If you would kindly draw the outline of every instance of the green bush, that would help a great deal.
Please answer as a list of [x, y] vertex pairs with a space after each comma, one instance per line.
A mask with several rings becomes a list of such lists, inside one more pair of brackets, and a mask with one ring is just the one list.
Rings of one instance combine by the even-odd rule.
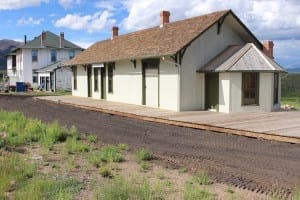
[[91, 134], [87, 136], [87, 139], [89, 143], [96, 143], [97, 139], [97, 137], [98, 136], [94, 135]]
[[207, 173], [205, 170], [201, 170], [201, 171], [197, 173], [194, 177], [194, 181], [199, 184], [202, 185], [208, 185], [209, 181]]
[[88, 152], [89, 150], [88, 146], [81, 141], [79, 140], [75, 137], [68, 137], [66, 141], [65, 148], [66, 149], [68, 153], [73, 153], [84, 152]]
[[99, 170], [100, 173], [102, 177], [111, 177], [112, 176], [112, 172], [110, 166], [106, 165], [102, 166], [101, 166]]
[[113, 162], [120, 162], [124, 161], [124, 156], [123, 158], [122, 152], [118, 146], [111, 145], [101, 148], [100, 150], [93, 153], [89, 155], [88, 159], [94, 166], [99, 167], [101, 162], [106, 162], [104, 163]]
[[0, 143], [0, 148], [7, 146], [14, 147], [26, 144], [32, 142], [40, 142], [43, 146], [50, 147], [56, 142], [60, 142], [65, 141], [67, 137], [78, 137], [77, 129], [73, 127], [69, 130], [66, 128], [61, 126], [57, 121], [50, 124], [43, 123], [39, 120], [30, 119], [25, 117], [22, 113], [16, 112], [10, 112], [0, 111], [0, 122], [1, 120], [0, 128], [0, 132], [5, 132], [8, 136], [5, 138], [1, 138]]
[[135, 152], [135, 157], [138, 162], [145, 161], [149, 161], [153, 159], [153, 155], [152, 151], [151, 151], [147, 149], [140, 149]]

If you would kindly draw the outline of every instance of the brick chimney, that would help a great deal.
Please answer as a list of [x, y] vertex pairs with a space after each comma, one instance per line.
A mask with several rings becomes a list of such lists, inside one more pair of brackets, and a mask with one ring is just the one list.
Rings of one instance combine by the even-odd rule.
[[274, 45], [273, 41], [265, 40], [267, 41], [263, 41], [263, 53], [272, 59], [274, 59], [273, 53], [273, 49]]
[[60, 35], [60, 48], [64, 48], [64, 32], [61, 32]]
[[111, 38], [112, 40], [116, 37], [118, 36], [118, 32], [119, 28], [117, 26], [113, 26], [112, 29], [112, 33]]
[[160, 27], [163, 27], [164, 24], [169, 23], [170, 12], [168, 11], [161, 11], [160, 14]]
[[46, 46], [46, 33], [44, 30], [41, 35], [41, 46], [44, 47]]

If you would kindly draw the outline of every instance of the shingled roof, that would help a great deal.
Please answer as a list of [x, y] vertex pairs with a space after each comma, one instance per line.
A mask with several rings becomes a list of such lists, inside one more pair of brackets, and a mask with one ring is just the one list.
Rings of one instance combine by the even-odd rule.
[[146, 58], [167, 55], [173, 55], [177, 53], [182, 49], [189, 44], [196, 38], [221, 19], [233, 11], [230, 10], [224, 10], [196, 17], [170, 23], [164, 24], [163, 27], [159, 27], [159, 26], [143, 30], [115, 37], [112, 39], [97, 42], [63, 65], [69, 65], [88, 64], [108, 62], [126, 59]]
[[[45, 31], [46, 39], [47, 42], [46, 42], [45, 46], [41, 46], [41, 36], [42, 34], [30, 41], [29, 41], [24, 45], [18, 48], [24, 49], [43, 48], [61, 48], [60, 45], [60, 36], [57, 35], [49, 31]], [[65, 39], [63, 44], [64, 44], [62, 48], [73, 49], [82, 49], [82, 48], [75, 44]]]
[[285, 72], [282, 66], [278, 64], [272, 59], [266, 55], [252, 43], [248, 43], [242, 46], [238, 45], [227, 46], [227, 48], [198, 70], [196, 72], [224, 72], [245, 71], [272, 71]]

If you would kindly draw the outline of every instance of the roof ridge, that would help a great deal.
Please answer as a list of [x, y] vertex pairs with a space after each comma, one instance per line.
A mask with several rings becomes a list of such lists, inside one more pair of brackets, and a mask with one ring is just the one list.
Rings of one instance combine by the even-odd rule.
[[[163, 30], [165, 26], [166, 27], [179, 23], [185, 22], [186, 21], [190, 21], [199, 18], [204, 18], [206, 16], [213, 15], [219, 13], [223, 13], [225, 14], [231, 11], [231, 9], [225, 9], [227, 10], [216, 11], [209, 13], [201, 15], [188, 18], [182, 19], [175, 21], [167, 23], [165, 23], [163, 27], [161, 27], [158, 25], [142, 29], [131, 32], [130, 32], [123, 34], [119, 35], [115, 38], [113, 39], [117, 39], [119, 37], [127, 36], [133, 34], [135, 34], [141, 32], [148, 31], [152, 29], [156, 29], [157, 28]], [[97, 41], [100, 42], [110, 40], [112, 39], [107, 38], [109, 39], [107, 39], [101, 41]]]
[[[237, 57], [233, 59], [233, 61], [231, 65], [227, 70], [227, 71], [231, 69], [246, 53], [250, 50], [251, 46], [251, 44], [255, 45], [252, 43], [246, 43], [243, 47], [233, 54], [231, 57], [235, 57], [233, 56], [237, 54], [240, 56], [237, 56]], [[239, 52], [241, 51], [241, 52], [239, 55], [238, 52]], [[229, 57], [227, 60], [228, 60], [231, 58]]]
[[266, 55], [260, 50], [256, 48], [255, 50], [258, 51], [259, 55], [264, 59], [273, 70], [275, 70], [275, 68], [270, 62], [267, 58], [266, 56], [268, 55]]

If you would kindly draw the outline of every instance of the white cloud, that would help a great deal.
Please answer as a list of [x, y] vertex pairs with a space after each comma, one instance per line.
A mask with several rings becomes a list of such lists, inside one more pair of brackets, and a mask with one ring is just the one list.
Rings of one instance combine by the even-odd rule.
[[85, 30], [90, 33], [102, 31], [101, 30], [105, 28], [105, 27], [112, 26], [116, 21], [110, 17], [112, 17], [111, 13], [107, 11], [102, 11], [104, 12], [98, 12], [92, 15], [86, 15], [82, 16], [78, 14], [68, 14], [63, 18], [59, 19], [56, 21], [54, 21], [54, 25], [57, 27], [62, 27], [69, 28], [75, 30]]
[[287, 63], [284, 67], [288, 68], [299, 67], [300, 67], [300, 59], [299, 55], [300, 49], [300, 39], [288, 39], [284, 40], [276, 40], [274, 41], [275, 45], [274, 48], [274, 54], [275, 60], [279, 61], [282, 63]]
[[121, 30], [133, 31], [159, 25], [159, 12], [162, 10], [168, 10], [171, 12], [170, 21], [174, 21], [204, 14], [220, 10], [231, 9], [254, 34], [259, 40], [265, 40], [267, 39], [274, 40], [275, 46], [274, 52], [277, 61], [281, 63], [298, 62], [300, 67], [299, 57], [300, 47], [300, 0], [253, 0], [249, 1], [241, 0], [213, 0], [191, 0], [187, 1], [181, 0], [166, 0], [162, 1], [152, 0], [124, 0], [122, 4], [126, 8], [128, 15], [121, 23]]
[[0, 10], [13, 10], [27, 7], [38, 6], [42, 3], [46, 3], [50, 0], [1, 0], [0, 3]]
[[162, 10], [169, 10], [171, 13], [171, 21], [195, 16], [219, 10], [228, 9], [232, 9], [237, 15], [258, 37], [262, 37], [262, 39], [271, 38], [281, 38], [288, 35], [290, 37], [299, 36], [300, 30], [300, 1], [286, 0], [278, 0], [274, 1], [270, 0], [254, 0], [250, 1], [238, 0], [225, 0], [227, 1], [219, 0], [212, 1], [202, 0], [192, 0], [188, 1], [178, 0], [167, 0], [163, 1], [151, 0], [144, 1], [138, 0], [125, 0], [123, 3], [128, 12], [128, 17], [123, 20], [122, 25], [124, 29], [131, 31], [146, 28], [146, 27], [158, 25], [159, 21], [159, 12]]
[[34, 20], [32, 17], [28, 17], [30, 18], [25, 19], [27, 18], [22, 18], [17, 21], [17, 24], [20, 25], [40, 25], [42, 21], [43, 23], [44, 19], [42, 18]]
[[95, 43], [93, 42], [79, 41], [75, 41], [74, 43], [79, 46], [85, 49], [89, 47], [93, 44]]
[[120, 0], [102, 0], [100, 1], [99, 1], [95, 3], [94, 4], [96, 8], [98, 8], [110, 11], [116, 11], [116, 10], [120, 11], [120, 9], [124, 9], [122, 2], [124, 1]]
[[78, 6], [81, 2], [81, 0], [58, 0], [59, 3], [63, 8], [68, 9], [72, 8], [77, 4]]

